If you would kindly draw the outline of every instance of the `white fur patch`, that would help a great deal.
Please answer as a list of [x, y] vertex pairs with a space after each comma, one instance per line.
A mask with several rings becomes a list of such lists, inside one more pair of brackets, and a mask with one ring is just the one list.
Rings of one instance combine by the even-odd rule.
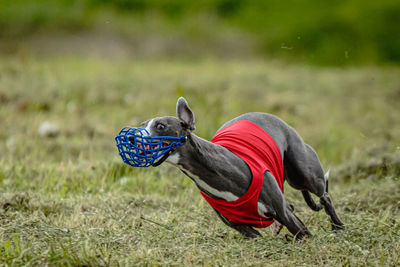
[[151, 119], [147, 125], [145, 129], [146, 129], [146, 130], [151, 136], [151, 129], [154, 119]]
[[326, 182], [329, 178], [330, 173], [330, 169], [327, 169], [329, 170], [325, 173], [324, 178]]
[[223, 199], [227, 201], [234, 201], [238, 199], [238, 197], [233, 194], [233, 193], [225, 191], [220, 191], [210, 186], [202, 180], [201, 179], [201, 178], [187, 170], [182, 168], [180, 165], [179, 168], [183, 170], [191, 178], [192, 178], [199, 187], [205, 190], [214, 196]]
[[178, 165], [180, 157], [180, 154], [177, 152], [175, 152], [166, 159], [166, 162], [168, 162], [175, 165]]

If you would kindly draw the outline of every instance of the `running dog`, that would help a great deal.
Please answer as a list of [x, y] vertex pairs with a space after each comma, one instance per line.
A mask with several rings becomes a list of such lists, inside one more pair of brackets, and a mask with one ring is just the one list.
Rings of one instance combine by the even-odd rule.
[[[344, 225], [336, 213], [328, 192], [328, 180], [329, 172], [325, 174], [315, 151], [303, 141], [296, 131], [282, 120], [272, 115], [263, 113], [250, 113], [244, 114], [226, 123], [221, 127], [210, 141], [201, 138], [192, 133], [195, 129], [195, 118], [185, 99], [182, 97], [178, 99], [176, 109], [177, 117], [168, 116], [154, 118], [142, 123], [142, 126], [151, 137], [163, 136], [184, 137], [184, 143], [166, 155], [153, 165], [159, 165], [165, 161], [177, 166], [181, 171], [194, 181], [201, 194], [214, 209], [219, 217], [224, 223], [240, 232], [243, 236], [253, 238], [261, 235], [255, 228], [263, 228], [272, 224], [272, 230], [276, 235], [284, 225], [294, 235], [299, 238], [312, 235], [304, 224], [294, 213], [294, 208], [285, 200], [283, 192], [283, 184], [285, 180], [294, 188], [301, 191], [306, 202], [312, 210], [318, 211], [323, 208], [330, 218], [333, 231], [343, 229]], [[315, 203], [310, 193], [320, 198], [320, 204]]]

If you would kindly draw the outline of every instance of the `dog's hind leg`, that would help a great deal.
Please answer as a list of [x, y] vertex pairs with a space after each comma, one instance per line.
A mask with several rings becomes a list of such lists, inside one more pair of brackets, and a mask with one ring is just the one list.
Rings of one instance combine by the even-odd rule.
[[344, 225], [345, 224], [341, 221], [336, 213], [335, 209], [333, 205], [329, 195], [326, 191], [320, 199], [320, 201], [323, 206], [326, 213], [330, 216], [331, 222], [332, 230], [340, 230], [345, 228]]
[[[309, 207], [315, 211], [319, 211], [323, 207], [328, 216], [330, 216], [332, 227], [335, 230], [344, 228], [344, 223], [339, 219], [328, 193], [328, 173], [324, 175], [323, 170], [317, 155], [313, 149], [302, 141], [300, 137], [297, 134], [292, 136], [288, 149], [285, 155], [284, 163], [285, 167], [285, 172], [287, 175], [287, 180], [290, 185], [295, 188], [301, 190], [304, 198]], [[318, 196], [321, 204], [316, 204], [312, 198], [310, 192]]]
[[307, 203], [310, 208], [315, 211], [318, 211], [323, 208], [328, 216], [329, 216], [331, 220], [332, 230], [337, 230], [344, 229], [344, 224], [339, 218], [334, 207], [329, 195], [327, 191], [328, 189], [328, 185], [326, 185], [326, 190], [320, 198], [320, 204], [316, 204], [312, 198], [309, 192], [305, 190], [302, 191], [303, 196]]
[[259, 236], [262, 236], [259, 232], [252, 227], [252, 226], [244, 224], [234, 223], [229, 220], [219, 212], [218, 211], [214, 209], [220, 219], [228, 226], [236, 230], [245, 237], [250, 238], [255, 238]]
[[315, 203], [311, 196], [310, 192], [306, 190], [301, 190], [303, 197], [307, 204], [312, 210], [317, 211], [321, 210], [324, 207], [320, 204]]

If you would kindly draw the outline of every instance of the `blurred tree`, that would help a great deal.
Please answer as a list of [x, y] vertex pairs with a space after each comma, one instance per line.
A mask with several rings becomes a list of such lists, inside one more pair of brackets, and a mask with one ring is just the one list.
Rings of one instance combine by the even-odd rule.
[[[181, 30], [182, 41], [194, 38], [198, 32], [189, 32], [184, 24], [189, 21], [199, 29], [205, 28], [209, 35], [217, 37], [225, 25], [251, 34], [262, 49], [264, 55], [273, 56], [290, 60], [299, 60], [319, 64], [330, 64], [334, 65], [372, 63], [400, 63], [400, 0], [363, 1], [359, 0], [333, 0], [329, 1], [309, 0], [290, 0], [286, 1], [274, 0], [205, 0], [201, 1], [163, 0], [0, 0], [0, 38], [15, 38], [50, 29], [75, 30], [95, 28], [101, 16], [105, 13], [112, 15], [114, 21], [122, 21], [118, 25], [124, 25], [124, 29], [129, 28], [129, 23], [143, 20], [143, 23], [151, 23], [151, 19], [144, 20], [153, 14], [157, 14], [157, 19], [173, 25], [175, 31]], [[211, 30], [201, 17], [213, 17], [213, 23], [221, 26]], [[115, 26], [115, 32], [120, 30]]]

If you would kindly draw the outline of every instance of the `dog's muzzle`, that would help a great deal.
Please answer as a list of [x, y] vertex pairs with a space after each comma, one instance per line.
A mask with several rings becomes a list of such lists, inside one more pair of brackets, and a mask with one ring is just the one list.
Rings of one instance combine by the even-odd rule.
[[152, 137], [145, 128], [135, 127], [124, 127], [115, 138], [119, 154], [124, 162], [134, 167], [142, 167], [157, 166], [167, 159], [169, 155], [177, 149], [179, 145], [183, 145], [186, 141], [186, 136], [177, 137], [169, 136], [160, 136]]

